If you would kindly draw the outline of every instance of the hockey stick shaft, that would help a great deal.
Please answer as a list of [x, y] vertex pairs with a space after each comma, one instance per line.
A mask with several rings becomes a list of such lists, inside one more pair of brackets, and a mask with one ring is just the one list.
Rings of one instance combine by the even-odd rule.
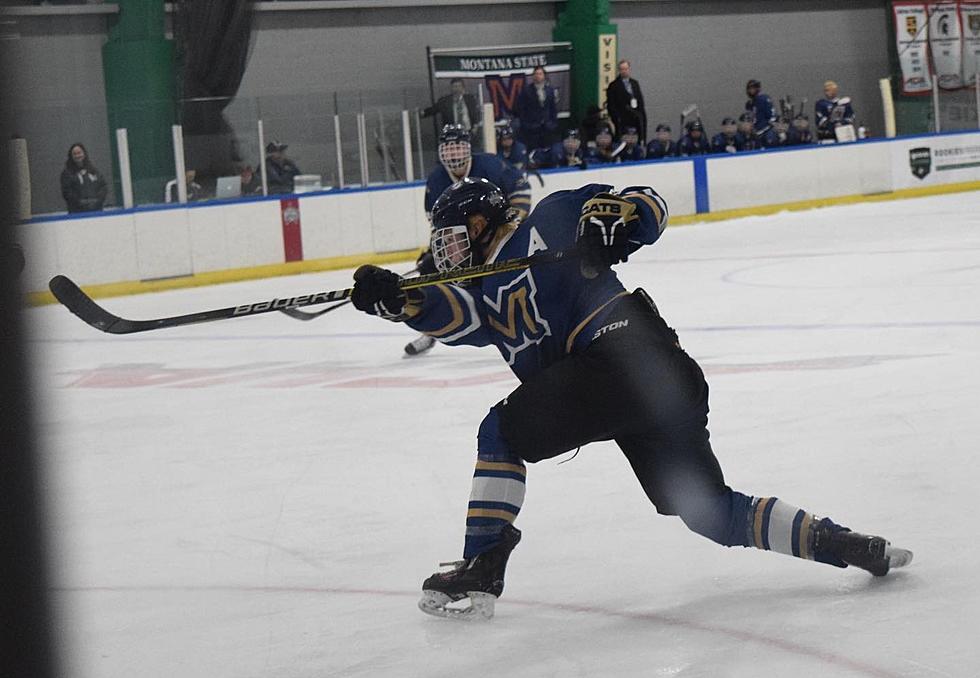
[[294, 308], [288, 308], [280, 309], [281, 313], [298, 320], [309, 321], [317, 318], [329, 312], [351, 303], [350, 299], [338, 303], [316, 312], [307, 312]]
[[[75, 283], [65, 276], [59, 275], [51, 279], [48, 286], [56, 299], [82, 320], [98, 330], [112, 334], [127, 334], [250, 316], [313, 305], [347, 300], [351, 296], [352, 288], [281, 298], [177, 316], [143, 320], [133, 320], [120, 317], [109, 312], [95, 302]], [[502, 273], [520, 270], [539, 264], [557, 262], [577, 256], [575, 249], [570, 251], [541, 252], [530, 256], [471, 267], [455, 271], [431, 274], [403, 280], [400, 284], [401, 289], [415, 289], [443, 283], [456, 283]]]

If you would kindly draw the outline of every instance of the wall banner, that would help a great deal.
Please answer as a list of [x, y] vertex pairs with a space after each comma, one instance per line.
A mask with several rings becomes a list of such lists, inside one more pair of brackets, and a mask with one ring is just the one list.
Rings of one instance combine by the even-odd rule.
[[929, 38], [934, 76], [937, 80], [940, 89], [953, 90], [961, 88], [963, 84], [961, 73], [962, 69], [962, 54], [958, 2], [941, 2], [929, 4]]
[[897, 49], [902, 73], [902, 94], [927, 94], [932, 90], [932, 84], [928, 53], [929, 19], [926, 4], [921, 2], [901, 2], [893, 2], [893, 12], [895, 21]]
[[980, 0], [968, 1], [963, 0], [959, 5], [960, 26], [962, 35], [962, 71], [964, 84], [973, 87], [976, 83], [976, 74], [980, 69]]
[[458, 78], [463, 80], [467, 92], [474, 95], [480, 104], [486, 102], [493, 103], [495, 120], [514, 116], [513, 109], [518, 97], [526, 82], [530, 84], [532, 71], [537, 66], [544, 67], [549, 82], [557, 91], [558, 118], [569, 118], [569, 96], [571, 77], [572, 49], [570, 43], [551, 43], [546, 45], [452, 49], [432, 49], [430, 53], [434, 88], [436, 99], [449, 94], [451, 80]]

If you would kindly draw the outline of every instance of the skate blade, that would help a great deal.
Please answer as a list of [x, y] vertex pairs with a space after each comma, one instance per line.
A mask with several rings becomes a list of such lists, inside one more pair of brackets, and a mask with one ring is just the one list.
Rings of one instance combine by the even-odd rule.
[[494, 617], [496, 597], [491, 594], [482, 592], [466, 592], [471, 605], [464, 607], [449, 607], [450, 603], [462, 601], [454, 601], [447, 595], [438, 591], [424, 590], [423, 595], [418, 604], [419, 609], [425, 613], [438, 617], [454, 619], [462, 621], [488, 621]]
[[908, 566], [912, 561], [913, 557], [913, 553], [909, 550], [887, 545], [885, 551], [885, 555], [889, 562], [889, 569], [894, 569]]

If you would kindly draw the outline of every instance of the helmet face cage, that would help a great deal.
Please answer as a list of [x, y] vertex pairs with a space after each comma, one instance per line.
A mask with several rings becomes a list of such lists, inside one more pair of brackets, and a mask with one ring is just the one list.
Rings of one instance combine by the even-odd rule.
[[464, 169], [471, 159], [471, 144], [467, 141], [458, 141], [454, 140], [440, 143], [438, 150], [439, 158], [442, 165], [449, 171], [455, 171]]
[[467, 225], [460, 224], [458, 225], [444, 226], [433, 231], [431, 238], [431, 249], [436, 267], [439, 271], [444, 272], [457, 270], [473, 265], [473, 253]]

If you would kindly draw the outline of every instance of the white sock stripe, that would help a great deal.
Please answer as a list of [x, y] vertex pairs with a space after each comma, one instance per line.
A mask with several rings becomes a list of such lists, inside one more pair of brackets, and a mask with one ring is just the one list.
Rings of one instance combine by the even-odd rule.
[[470, 501], [480, 501], [503, 502], [519, 507], [523, 504], [525, 493], [525, 483], [511, 478], [488, 477], [478, 476], [473, 479]]
[[768, 539], [770, 550], [793, 556], [792, 544], [793, 522], [800, 509], [781, 500], [776, 500], [770, 515], [768, 530]]

